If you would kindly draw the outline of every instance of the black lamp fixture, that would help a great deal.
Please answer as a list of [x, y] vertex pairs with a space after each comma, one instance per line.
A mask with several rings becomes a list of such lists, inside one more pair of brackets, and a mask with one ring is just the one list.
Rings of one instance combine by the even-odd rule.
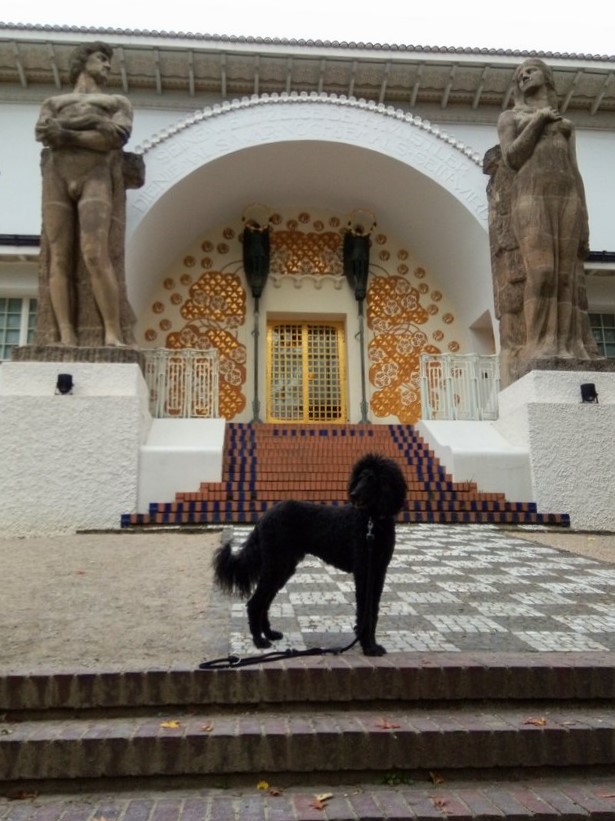
[[242, 219], [244, 225], [242, 237], [244, 271], [254, 300], [259, 300], [263, 292], [269, 272], [270, 264], [270, 253], [271, 209], [267, 206], [256, 203], [245, 208]]
[[74, 385], [73, 378], [72, 374], [62, 373], [58, 375], [56, 385], [56, 394], [67, 395], [72, 393]]
[[343, 243], [343, 269], [347, 280], [353, 290], [357, 301], [362, 302], [366, 296], [370, 262], [371, 234], [377, 223], [373, 212], [365, 209], [355, 209], [349, 215], [347, 226], [344, 232]]
[[580, 385], [582, 403], [598, 403], [598, 394], [594, 383], [585, 383]]

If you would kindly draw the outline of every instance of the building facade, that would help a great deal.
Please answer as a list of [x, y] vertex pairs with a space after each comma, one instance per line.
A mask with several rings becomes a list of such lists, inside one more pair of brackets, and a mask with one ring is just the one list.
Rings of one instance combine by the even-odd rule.
[[[216, 349], [219, 357], [219, 412], [226, 420], [247, 421], [415, 423], [421, 418], [420, 354], [497, 354], [498, 324], [493, 302], [483, 156], [497, 141], [497, 116], [510, 104], [512, 73], [526, 54], [477, 50], [305, 42], [0, 25], [0, 101], [3, 127], [0, 134], [0, 358], [8, 359], [12, 344], [25, 344], [33, 327], [36, 306], [41, 203], [40, 146], [33, 137], [42, 100], [68, 87], [68, 56], [76, 44], [101, 39], [115, 47], [110, 89], [126, 95], [134, 106], [134, 128], [128, 149], [145, 157], [146, 185], [128, 192], [126, 254], [128, 296], [137, 317], [136, 335], [139, 348]], [[586, 266], [590, 311], [596, 337], [607, 355], [615, 356], [615, 245], [610, 191], [615, 190], [615, 84], [611, 84], [612, 57], [541, 55], [554, 70], [561, 110], [577, 124], [579, 161], [589, 207], [591, 256]], [[242, 237], [246, 220], [256, 213], [270, 226], [270, 273], [261, 297], [255, 302], [243, 267]], [[343, 243], [346, 227], [361, 221], [371, 230], [366, 300], [358, 302], [344, 272]]]

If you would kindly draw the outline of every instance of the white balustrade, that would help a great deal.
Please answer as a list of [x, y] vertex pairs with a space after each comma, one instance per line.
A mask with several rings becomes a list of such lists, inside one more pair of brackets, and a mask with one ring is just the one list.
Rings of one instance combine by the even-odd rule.
[[217, 349], [207, 350], [185, 349], [180, 350], [160, 349], [143, 351], [145, 360], [144, 373], [150, 396], [150, 412], [154, 418], [190, 418], [195, 417], [214, 418], [218, 417], [219, 385], [219, 357]]
[[498, 396], [500, 388], [499, 357], [473, 354], [461, 355], [437, 355], [425, 354], [421, 356], [420, 373], [422, 418], [426, 420], [494, 420], [498, 418]]

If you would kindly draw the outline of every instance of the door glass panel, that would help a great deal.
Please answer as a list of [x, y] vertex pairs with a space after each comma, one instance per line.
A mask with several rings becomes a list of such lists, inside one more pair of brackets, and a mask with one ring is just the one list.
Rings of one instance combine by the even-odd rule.
[[303, 355], [302, 326], [294, 324], [279, 324], [270, 329], [270, 414], [274, 419], [289, 421], [302, 421], [304, 416], [303, 389]]
[[336, 323], [297, 323], [273, 322], [268, 329], [268, 421], [309, 422], [345, 422], [344, 394], [345, 390], [343, 366], [343, 326]]

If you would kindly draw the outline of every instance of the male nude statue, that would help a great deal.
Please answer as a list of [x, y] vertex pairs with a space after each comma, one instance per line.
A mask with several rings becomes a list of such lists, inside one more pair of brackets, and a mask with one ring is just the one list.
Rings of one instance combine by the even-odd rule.
[[74, 319], [73, 293], [77, 266], [76, 239], [91, 281], [93, 296], [103, 322], [105, 346], [119, 346], [123, 344], [120, 316], [120, 301], [118, 283], [109, 252], [109, 236], [113, 214], [113, 179], [122, 155], [121, 150], [128, 140], [132, 129], [132, 107], [125, 97], [103, 92], [111, 67], [112, 49], [107, 44], [95, 42], [76, 48], [71, 58], [71, 82], [75, 84], [73, 92], [51, 97], [43, 103], [36, 129], [36, 139], [49, 149], [43, 175], [43, 221], [49, 244], [49, 292], [61, 344], [72, 346], [78, 343]]

